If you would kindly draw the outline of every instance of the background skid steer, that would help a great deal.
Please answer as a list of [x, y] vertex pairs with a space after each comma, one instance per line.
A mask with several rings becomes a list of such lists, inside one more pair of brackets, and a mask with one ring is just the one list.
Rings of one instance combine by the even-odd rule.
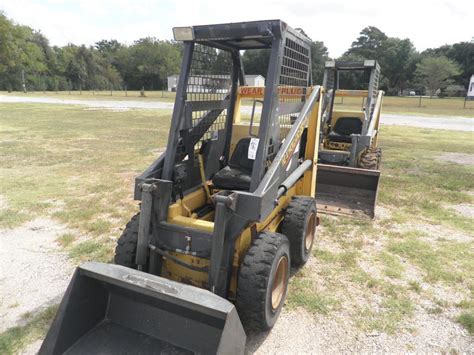
[[[140, 213], [130, 220], [116, 246], [115, 265], [89, 263], [78, 268], [64, 297], [52, 326], [40, 350], [40, 354], [81, 353], [149, 353], [154, 352], [243, 353], [246, 338], [243, 326], [248, 329], [270, 329], [276, 322], [286, 297], [290, 266], [302, 267], [310, 256], [317, 223], [315, 198], [317, 160], [321, 114], [319, 102], [322, 89], [310, 86], [311, 61], [309, 39], [279, 20], [174, 28], [175, 39], [184, 41], [183, 59], [166, 151], [135, 182], [135, 198], [141, 201]], [[244, 87], [240, 50], [271, 50], [265, 90]], [[252, 119], [250, 123], [241, 122], [240, 102], [242, 98], [263, 101], [260, 119]]]
[[[384, 92], [378, 89], [380, 74], [380, 68], [377, 62], [373, 60], [368, 60], [361, 62], [326, 62], [323, 85], [327, 89], [324, 102], [323, 123], [321, 127], [321, 147], [319, 151], [317, 183], [317, 191], [316, 195], [319, 213], [338, 214], [374, 219], [375, 210], [380, 174], [381, 150], [378, 146], [377, 142], [383, 98]], [[361, 110], [334, 109], [335, 100], [339, 97], [354, 97], [361, 98]], [[350, 87], [357, 90], [340, 90], [339, 86]]]

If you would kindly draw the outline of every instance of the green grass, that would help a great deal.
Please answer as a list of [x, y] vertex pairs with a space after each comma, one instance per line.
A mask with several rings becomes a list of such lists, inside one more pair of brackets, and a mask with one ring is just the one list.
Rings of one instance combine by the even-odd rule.
[[[106, 241], [102, 240], [87, 240], [75, 245], [71, 248], [69, 252], [69, 256], [77, 263], [85, 261], [90, 261], [92, 260], [102, 262], [109, 262], [110, 258], [111, 246]], [[104, 245], [108, 246], [105, 249]]]
[[358, 314], [355, 315], [356, 324], [365, 331], [382, 331], [391, 334], [393, 334], [397, 332], [402, 321], [412, 315], [414, 307], [410, 299], [405, 296], [392, 296], [388, 297], [385, 297], [381, 305], [381, 310], [377, 311], [367, 307], [360, 310]]
[[57, 242], [63, 247], [67, 247], [69, 246], [75, 241], [76, 237], [76, 236], [70, 233], [66, 233], [64, 234], [63, 234], [57, 238]]
[[457, 318], [458, 322], [466, 328], [471, 335], [474, 335], [474, 312], [471, 312], [467, 313], [463, 313]]
[[[474, 168], [471, 166], [445, 162], [438, 159], [439, 154], [454, 153], [474, 154], [474, 142], [470, 132], [450, 132], [402, 127], [383, 127], [381, 142], [384, 154], [378, 203], [391, 213], [387, 216], [378, 216], [375, 223], [323, 216], [320, 248], [314, 252], [318, 274], [302, 274], [295, 286], [290, 287], [290, 295], [296, 288], [297, 303], [312, 312], [319, 307], [319, 299], [313, 300], [315, 288], [298, 285], [313, 285], [309, 281], [313, 278], [324, 280], [317, 290], [325, 297], [340, 296], [342, 300], [339, 308], [322, 308], [326, 314], [333, 312], [343, 312], [351, 317], [357, 326], [366, 331], [374, 330], [395, 333], [402, 327], [407, 327], [415, 305], [414, 297], [445, 304], [446, 300], [436, 300], [430, 288], [438, 285], [466, 295], [466, 301], [457, 306], [467, 313], [472, 311], [472, 295], [465, 292], [474, 288], [474, 238], [469, 241], [474, 225], [471, 219], [453, 212], [448, 206], [464, 203], [473, 204], [474, 200], [469, 191], [474, 191]], [[409, 267], [423, 279], [422, 283], [409, 279]], [[449, 236], [452, 232], [464, 235], [465, 241], [449, 240]], [[439, 305], [426, 311], [430, 313], [437, 313], [447, 307]], [[365, 303], [377, 302], [377, 310]], [[433, 226], [433, 231], [424, 229], [424, 225]]]
[[299, 307], [303, 307], [314, 314], [321, 314], [326, 315], [331, 311], [338, 308], [340, 302], [333, 297], [329, 296], [327, 291], [317, 289], [311, 281], [306, 278], [295, 276], [291, 281], [291, 290], [288, 294], [287, 303], [290, 308]]
[[35, 315], [30, 315], [28, 322], [24, 325], [10, 328], [2, 333], [0, 333], [0, 354], [16, 354], [27, 345], [35, 341], [44, 337], [57, 310], [57, 306], [52, 306]]
[[[80, 107], [53, 105], [21, 104], [0, 104], [0, 133], [2, 137], [0, 144], [0, 190], [8, 203], [8, 209], [0, 211], [0, 227], [13, 228], [35, 217], [47, 215], [49, 210], [51, 216], [84, 234], [97, 239], [110, 258], [112, 254], [111, 241], [107, 238], [119, 225], [124, 225], [136, 209], [136, 205], [131, 198], [133, 179], [158, 157], [156, 149], [165, 145], [170, 119], [170, 110], [133, 110], [126, 112], [89, 111]], [[69, 247], [71, 243], [65, 239], [64, 244]], [[57, 207], [53, 201], [61, 201]]]
[[381, 252], [380, 255], [380, 259], [384, 265], [384, 272], [386, 276], [397, 279], [401, 277], [404, 271], [404, 268], [402, 264], [399, 260], [398, 258], [393, 255], [386, 252]]
[[474, 166], [464, 165], [442, 161], [437, 158], [442, 154], [451, 153], [461, 153], [474, 154], [474, 141], [470, 132], [445, 132], [440, 130], [412, 129], [401, 127], [384, 127], [385, 134], [381, 143], [384, 151], [381, 184], [382, 188], [379, 195], [379, 201], [385, 205], [394, 207], [400, 218], [417, 215], [419, 220], [423, 218], [431, 220], [436, 224], [454, 227], [469, 232], [474, 230], [474, 221], [470, 218], [458, 214], [445, 206], [450, 204], [473, 203], [473, 196], [466, 192], [474, 190]]
[[154, 91], [145, 91], [145, 97], [140, 96], [140, 91], [121, 91], [115, 90], [111, 92], [110, 90], [96, 91], [87, 91], [85, 90], [81, 92], [77, 91], [61, 91], [57, 92], [51, 91], [41, 91], [24, 93], [22, 92], [15, 92], [9, 93], [5, 91], [0, 91], [0, 95], [10, 96], [31, 97], [48, 97], [60, 99], [89, 100], [138, 101], [137, 100], [146, 102], [149, 101], [157, 101], [174, 102], [175, 96], [175, 92], [161, 91], [158, 90]]

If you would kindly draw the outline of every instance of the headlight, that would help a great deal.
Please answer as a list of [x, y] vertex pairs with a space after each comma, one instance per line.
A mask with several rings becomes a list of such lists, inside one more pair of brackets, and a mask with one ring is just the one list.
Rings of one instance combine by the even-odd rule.
[[375, 60], [365, 60], [364, 63], [364, 67], [368, 67], [372, 68], [375, 67]]
[[193, 28], [191, 27], [174, 27], [173, 29], [174, 39], [177, 41], [190, 41], [194, 40], [194, 35]]
[[326, 61], [325, 64], [325, 68], [335, 68], [336, 66], [336, 65], [335, 61]]

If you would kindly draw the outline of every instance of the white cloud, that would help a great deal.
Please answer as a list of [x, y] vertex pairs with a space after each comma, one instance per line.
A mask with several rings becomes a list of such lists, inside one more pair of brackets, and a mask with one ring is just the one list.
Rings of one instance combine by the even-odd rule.
[[172, 26], [245, 21], [274, 18], [281, 18], [291, 26], [303, 28], [313, 40], [323, 40], [329, 49], [331, 55], [338, 56], [346, 50], [364, 27], [371, 25], [377, 26], [389, 36], [411, 39], [418, 50], [461, 41], [469, 41], [474, 34], [472, 26], [472, 14], [474, 14], [474, 1], [470, 0], [447, 1], [441, 0], [422, 1], [408, 0], [388, 1], [361, 0], [357, 1], [329, 0], [277, 0], [273, 1], [261, 0], [220, 1], [216, 0], [172, 1], [134, 0], [4, 0], [0, 5], [0, 9], [17, 22], [41, 30], [50, 40], [52, 44], [63, 45], [69, 42], [80, 44], [92, 44], [98, 40], [114, 38], [129, 43], [142, 37], [151, 36], [164, 39], [171, 38]]

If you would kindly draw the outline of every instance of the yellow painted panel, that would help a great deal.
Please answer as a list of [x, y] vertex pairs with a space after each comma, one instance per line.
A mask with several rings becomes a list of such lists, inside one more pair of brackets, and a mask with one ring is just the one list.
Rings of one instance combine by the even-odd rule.
[[172, 218], [168, 218], [168, 222], [174, 224], [187, 227], [194, 228], [208, 232], [212, 232], [214, 228], [214, 223], [209, 221], [181, 216], [176, 216]]

